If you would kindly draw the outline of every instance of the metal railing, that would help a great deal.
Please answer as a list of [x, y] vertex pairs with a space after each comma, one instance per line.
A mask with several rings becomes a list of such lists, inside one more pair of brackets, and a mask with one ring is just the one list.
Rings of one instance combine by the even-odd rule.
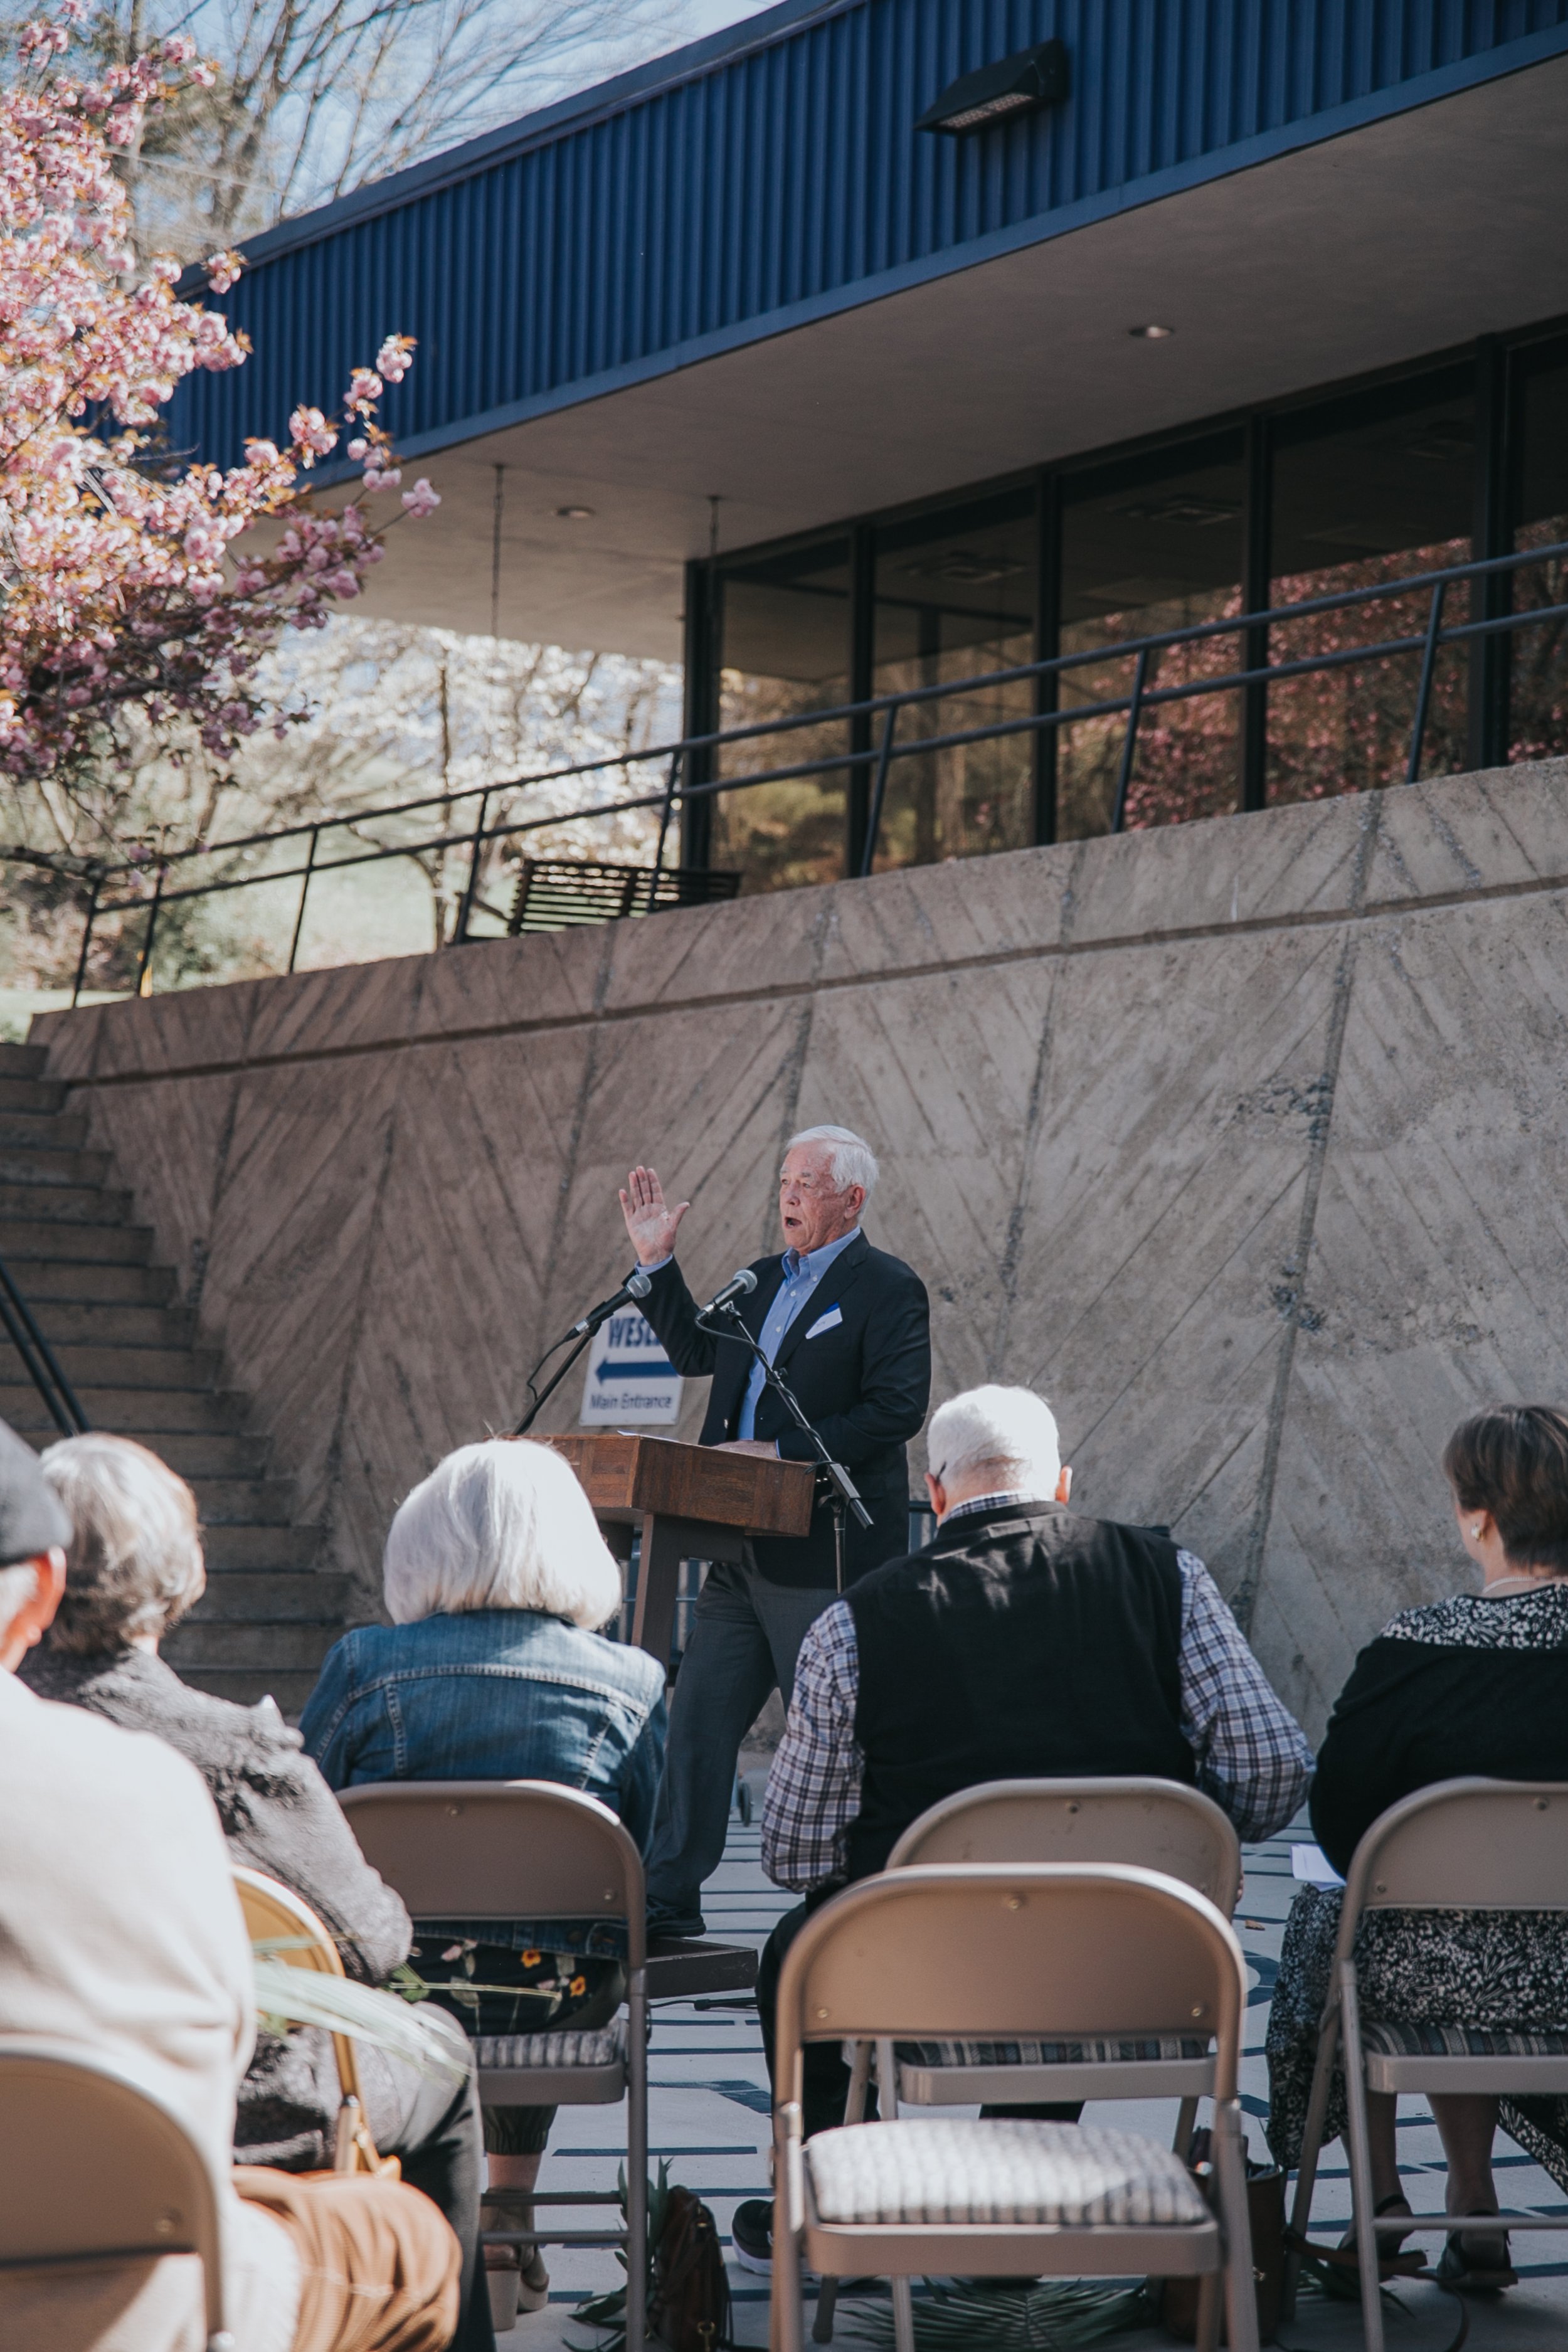
[[[183, 902], [291, 881], [300, 885], [286, 970], [295, 970], [311, 885], [331, 874], [453, 850], [468, 851], [468, 870], [457, 912], [453, 943], [470, 940], [487, 849], [551, 828], [658, 811], [659, 819], [654, 869], [662, 869], [669, 829], [679, 811], [710, 797], [784, 782], [864, 772], [870, 778], [859, 874], [873, 871], [893, 762], [1016, 736], [1037, 735], [1122, 716], [1124, 727], [1108, 830], [1123, 830], [1142, 725], [1152, 711], [1205, 698], [1268, 689], [1286, 681], [1415, 655], [1420, 660], [1404, 780], [1418, 780], [1439, 657], [1444, 650], [1568, 617], [1563, 602], [1453, 623], [1445, 618], [1447, 596], [1458, 586], [1504, 582], [1521, 568], [1568, 559], [1568, 541], [1086, 648], [1041, 660], [567, 764], [500, 783], [452, 790], [90, 870], [72, 1002], [81, 995], [96, 927], [110, 914], [147, 913], [134, 988], [148, 988], [160, 917]], [[1269, 630], [1420, 593], [1428, 600], [1422, 630], [1162, 685], [1152, 675], [1159, 655], [1226, 638], [1240, 639], [1242, 655], [1266, 646]], [[490, 822], [491, 807], [510, 793], [611, 772], [661, 765], [666, 771], [659, 787], [582, 808]], [[971, 726], [898, 740], [900, 719], [923, 706], [1023, 685], [1034, 687], [1035, 709]], [[712, 772], [735, 748], [834, 725], [846, 729], [845, 748], [745, 773]], [[343, 856], [321, 857], [322, 835], [386, 821], [409, 819], [437, 807], [447, 813], [443, 828], [419, 838], [361, 846]], [[180, 876], [195, 858], [237, 856], [296, 843], [302, 853], [299, 863], [181, 886]], [[1113, 662], [1133, 666], [1129, 691], [1062, 705], [1058, 690], [1076, 672]], [[454, 829], [450, 812], [478, 803], [474, 823]]]
[[0, 1321], [58, 1430], [66, 1436], [86, 1433], [91, 1426], [70, 1384], [5, 1262], [0, 1258]]

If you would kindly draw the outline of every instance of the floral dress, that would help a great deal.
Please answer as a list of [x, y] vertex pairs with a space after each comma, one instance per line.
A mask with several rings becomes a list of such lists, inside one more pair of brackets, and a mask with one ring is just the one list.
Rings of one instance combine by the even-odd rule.
[[[1568, 1585], [1555, 1581], [1502, 1599], [1464, 1596], [1398, 1615], [1359, 1658], [1324, 1739], [1312, 1800], [1313, 1826], [1342, 1871], [1361, 1832], [1397, 1798], [1439, 1780], [1468, 1774], [1568, 1782]], [[1353, 1948], [1363, 2019], [1480, 2030], [1568, 2030], [1568, 1913], [1379, 1912], [1363, 1916]], [[1296, 1898], [1288, 1919], [1266, 2043], [1270, 2082], [1269, 2148], [1286, 2168], [1297, 2167], [1341, 1913], [1341, 1891], [1306, 1887]], [[1563, 2189], [1568, 2189], [1568, 2097], [1503, 2098], [1501, 2126]], [[1346, 2117], [1342, 2071], [1337, 2066], [1324, 2129], [1325, 2143], [1343, 2132]]]

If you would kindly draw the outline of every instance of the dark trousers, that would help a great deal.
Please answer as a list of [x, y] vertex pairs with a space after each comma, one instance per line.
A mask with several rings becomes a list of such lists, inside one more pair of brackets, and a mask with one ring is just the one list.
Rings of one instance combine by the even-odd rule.
[[725, 1845], [738, 1752], [742, 1739], [775, 1686], [788, 1707], [797, 1655], [811, 1622], [837, 1596], [832, 1590], [773, 1585], [751, 1566], [720, 1563], [710, 1567], [694, 1612], [692, 1631], [672, 1695], [664, 1769], [658, 1794], [647, 1867], [647, 1906], [650, 1932], [701, 1932], [701, 1886], [720, 1864]]
[[[775, 2102], [780, 2096], [775, 2067], [777, 1995], [784, 1957], [809, 1916], [842, 1889], [834, 1886], [815, 1890], [778, 1922], [768, 1939], [758, 1965], [757, 2000], [765, 2057]], [[805, 2137], [844, 2124], [851, 2072], [843, 2058], [840, 2040], [805, 2043], [803, 2053], [802, 2127]], [[1008, 2116], [1077, 2124], [1082, 2112], [1082, 2101], [982, 2106], [982, 2117]], [[868, 2121], [879, 2114], [875, 2085], [868, 2089], [865, 2116]]]

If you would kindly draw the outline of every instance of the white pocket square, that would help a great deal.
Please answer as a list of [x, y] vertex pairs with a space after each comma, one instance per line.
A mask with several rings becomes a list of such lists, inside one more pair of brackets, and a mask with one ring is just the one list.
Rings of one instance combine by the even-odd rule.
[[805, 1339], [810, 1339], [841, 1325], [843, 1319], [840, 1307], [835, 1306], [821, 1316], [805, 1333]]

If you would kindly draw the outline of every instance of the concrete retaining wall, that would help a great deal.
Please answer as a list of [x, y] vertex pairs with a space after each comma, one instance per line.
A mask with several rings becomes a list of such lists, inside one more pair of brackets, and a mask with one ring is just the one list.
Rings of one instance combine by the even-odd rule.
[[[265, 1426], [373, 1613], [381, 1535], [395, 1501], [447, 1446], [512, 1422], [535, 1353], [617, 1279], [626, 1258], [615, 1188], [637, 1157], [692, 1201], [683, 1259], [695, 1284], [714, 1283], [773, 1240], [772, 1185], [782, 1142], [800, 1124], [837, 1118], [873, 1139], [886, 1170], [868, 1229], [922, 1270], [934, 1298], [937, 1397], [988, 1376], [1038, 1385], [1056, 1403], [1086, 1510], [1169, 1524], [1215, 1569], [1281, 1691], [1316, 1730], [1360, 1643], [1393, 1612], [1465, 1580], [1436, 1456], [1453, 1423], [1480, 1401], [1565, 1393], [1568, 761], [1089, 844], [1018, 853], [568, 934], [45, 1016], [32, 1031], [90, 1119]], [[572, 1426], [582, 1391], [574, 1373], [552, 1426]]]

